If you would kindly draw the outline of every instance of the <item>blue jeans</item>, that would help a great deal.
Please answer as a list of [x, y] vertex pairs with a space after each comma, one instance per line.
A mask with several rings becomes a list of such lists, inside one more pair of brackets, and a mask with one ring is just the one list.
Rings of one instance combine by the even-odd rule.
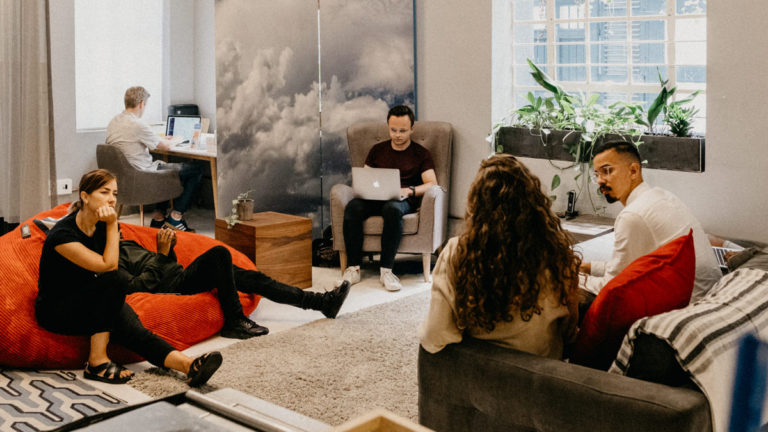
[[[193, 195], [199, 186], [203, 175], [202, 169], [199, 164], [193, 163], [180, 163], [181, 167], [178, 172], [183, 188], [182, 194], [178, 197], [174, 198], [174, 204], [173, 209], [183, 214], [189, 208]], [[164, 213], [169, 206], [168, 201], [157, 204], [157, 209]]]
[[364, 221], [371, 216], [380, 215], [384, 219], [381, 243], [380, 266], [391, 269], [402, 237], [403, 225], [403, 215], [415, 212], [416, 208], [408, 200], [400, 201], [395, 200], [385, 201], [372, 201], [356, 198], [347, 203], [344, 214], [343, 229], [345, 247], [348, 259], [348, 266], [356, 266], [361, 264], [362, 260], [363, 228]]

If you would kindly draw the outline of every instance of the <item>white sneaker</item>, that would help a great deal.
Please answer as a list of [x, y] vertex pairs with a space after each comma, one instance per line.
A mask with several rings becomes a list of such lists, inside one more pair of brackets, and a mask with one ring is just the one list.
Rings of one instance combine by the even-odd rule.
[[360, 282], [361, 278], [360, 273], [360, 266], [351, 266], [346, 268], [343, 274], [342, 279], [349, 282], [350, 286], [357, 283]]
[[381, 268], [380, 281], [388, 291], [398, 291], [402, 289], [402, 286], [398, 278], [394, 275], [390, 269]]

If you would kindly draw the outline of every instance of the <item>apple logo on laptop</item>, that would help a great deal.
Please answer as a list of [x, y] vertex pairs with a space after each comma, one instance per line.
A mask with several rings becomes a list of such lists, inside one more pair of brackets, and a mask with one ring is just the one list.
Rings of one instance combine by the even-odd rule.
[[380, 183], [378, 181], [374, 181], [373, 183], [373, 187], [376, 188], [380, 188]]

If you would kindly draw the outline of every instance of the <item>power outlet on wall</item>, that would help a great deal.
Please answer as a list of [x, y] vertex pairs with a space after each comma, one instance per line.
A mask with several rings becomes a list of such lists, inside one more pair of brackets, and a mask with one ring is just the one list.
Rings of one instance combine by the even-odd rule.
[[62, 195], [71, 194], [72, 192], [72, 179], [64, 178], [66, 179], [57, 179], [57, 193], [58, 195]]

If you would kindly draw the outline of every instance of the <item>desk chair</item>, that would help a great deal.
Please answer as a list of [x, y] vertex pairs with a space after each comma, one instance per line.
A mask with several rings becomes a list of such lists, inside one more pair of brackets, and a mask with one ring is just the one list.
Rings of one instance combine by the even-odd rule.
[[[422, 253], [424, 280], [428, 282], [430, 278], [431, 255], [445, 242], [447, 227], [449, 191], [451, 175], [452, 151], [452, 125], [446, 122], [425, 121], [415, 123], [411, 139], [428, 149], [431, 153], [439, 186], [432, 187], [423, 197], [420, 209], [417, 212], [403, 216], [403, 236], [397, 252], [401, 253]], [[388, 125], [384, 122], [354, 124], [347, 129], [347, 138], [350, 154], [351, 167], [362, 167], [369, 151], [375, 144], [389, 139]], [[352, 188], [345, 184], [338, 184], [332, 187], [330, 195], [333, 239], [333, 247], [340, 252], [340, 261], [342, 274], [347, 265], [343, 232], [344, 208], [355, 197]], [[363, 245], [363, 252], [380, 252], [381, 248], [380, 238], [383, 228], [383, 217], [375, 216], [365, 220], [363, 227], [364, 236]]]
[[118, 196], [117, 200], [120, 211], [123, 205], [139, 205], [140, 225], [144, 225], [143, 205], [157, 203], [170, 200], [181, 195], [183, 190], [177, 171], [173, 169], [152, 171], [145, 171], [137, 169], [130, 164], [120, 149], [114, 146], [99, 143], [97, 147], [97, 164], [99, 168], [107, 169], [117, 177], [118, 189]]

